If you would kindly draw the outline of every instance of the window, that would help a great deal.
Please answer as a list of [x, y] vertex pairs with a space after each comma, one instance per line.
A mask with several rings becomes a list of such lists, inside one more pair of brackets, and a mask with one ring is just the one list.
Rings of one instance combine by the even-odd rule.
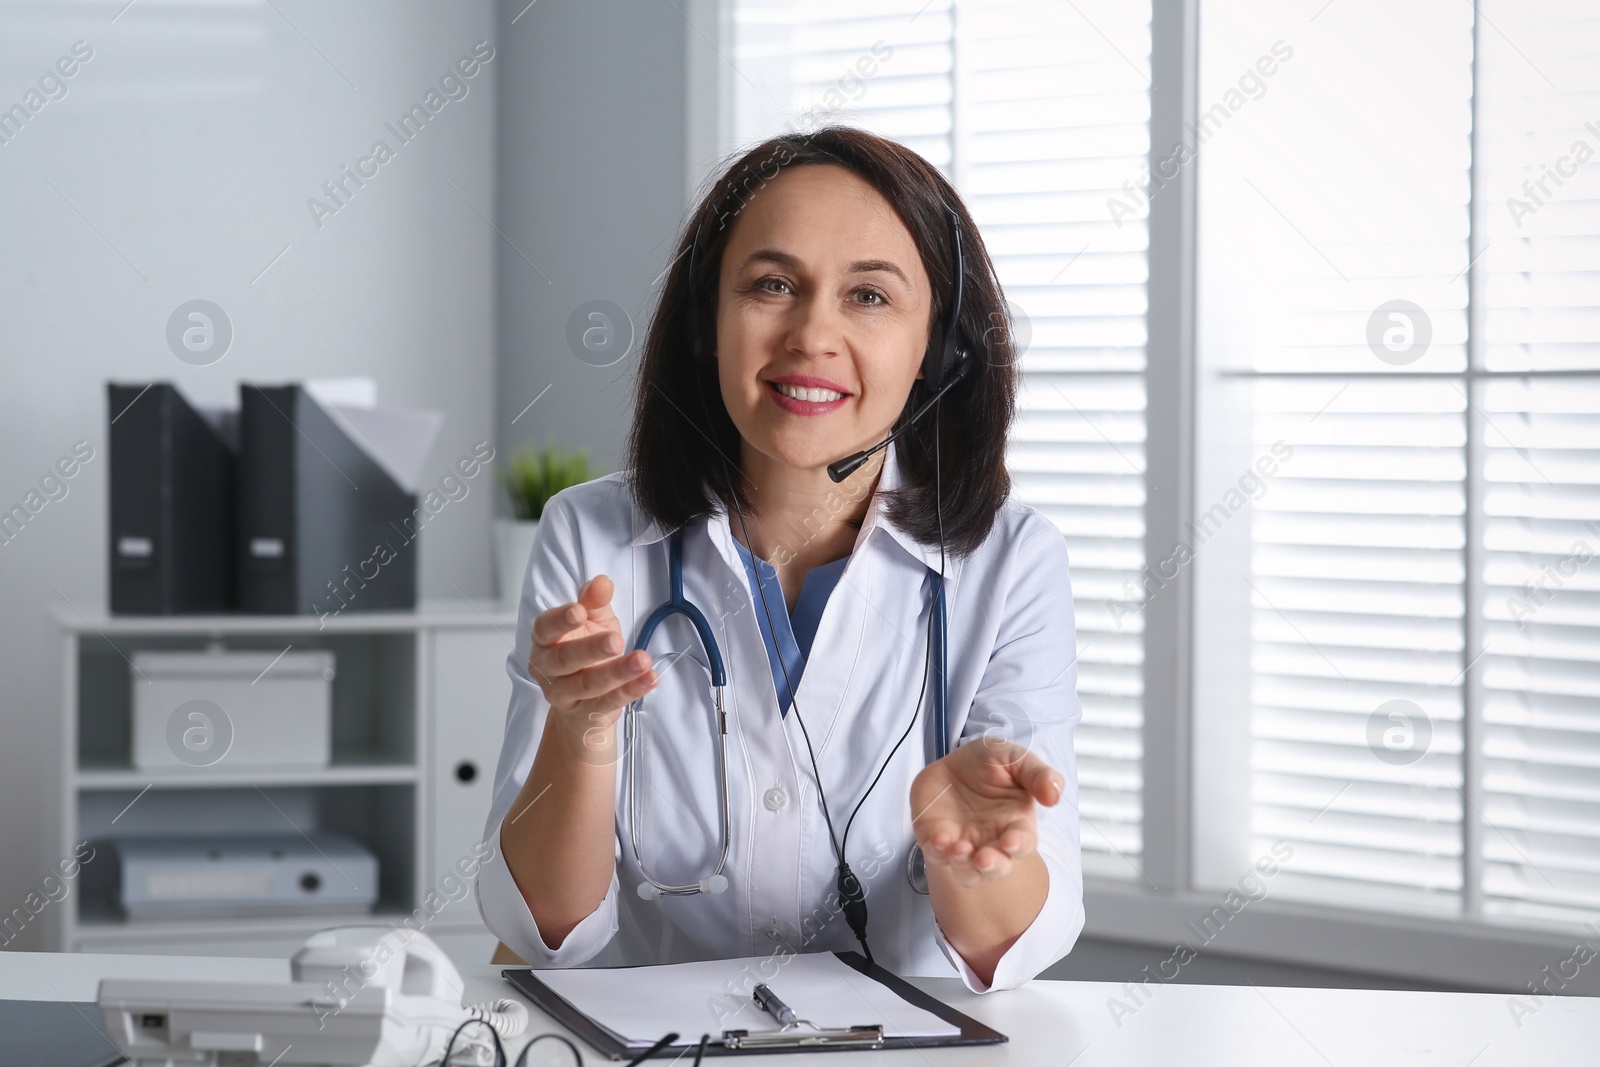
[[[1233, 885], [1265, 854], [1293, 853], [1271, 885], [1277, 897], [1327, 905], [1318, 915], [1422, 914], [1446, 922], [1570, 925], [1600, 908], [1600, 380], [1600, 13], [1573, 0], [1342, 0], [1299, 6], [1264, 0], [1199, 0], [1154, 11], [1146, 2], [729, 0], [728, 151], [778, 131], [842, 120], [900, 140], [942, 167], [970, 204], [1017, 313], [1026, 386], [1010, 459], [1022, 497], [1052, 518], [1070, 545], [1079, 631], [1083, 840], [1089, 876], [1144, 884], [1172, 869], [1171, 899]], [[1194, 274], [1194, 426], [1167, 426], [1162, 332], [1186, 313], [1168, 307], [1170, 260]], [[1171, 664], [1146, 663], [1155, 625], [1175, 622], [1193, 674], [1169, 695], [1154, 688]], [[1186, 508], [1181, 545], [1158, 545], [1157, 500]], [[1187, 117], [1177, 144], [1151, 144], [1175, 113]], [[1193, 462], [1157, 443], [1178, 434]], [[1172, 736], [1176, 768], [1154, 752]]]
[[[1276, 841], [1294, 850], [1275, 890], [1302, 899], [1475, 918], [1575, 922], [1600, 905], [1600, 565], [1600, 409], [1600, 165], [1585, 162], [1600, 151], [1600, 22], [1557, 0], [1459, 0], [1423, 0], [1405, 5], [1339, 0], [1313, 20], [1261, 0], [1207, 0], [1202, 4], [1200, 107], [1241, 87], [1247, 98], [1199, 154], [1200, 469], [1196, 512], [1202, 515], [1265, 454], [1274, 473], [1249, 479], [1250, 503], [1211, 550], [1197, 553], [1196, 876], [1202, 884], [1227, 884]], [[1256, 61], [1282, 43], [1274, 76], [1260, 76]]]
[[1023, 392], [1009, 459], [1019, 497], [1053, 520], [1066, 539], [1072, 564], [1079, 645], [1079, 687], [1085, 717], [1077, 735], [1085, 872], [1113, 879], [1137, 879], [1141, 848], [1142, 618], [1123, 593], [1143, 569], [1145, 320], [1148, 236], [1142, 210], [1129, 206], [1126, 219], [1108, 209], [1108, 198], [1138, 184], [1148, 155], [1150, 12], [1148, 3], [967, 0], [862, 3], [733, 0], [732, 150], [778, 132], [842, 121], [896, 139], [940, 167], [961, 193], [977, 222], [1012, 306], [1016, 335], [1025, 346]]
[[1482, 350], [1477, 363], [1495, 375], [1480, 381], [1481, 441], [1476, 471], [1483, 513], [1475, 536], [1481, 664], [1476, 789], [1481, 826], [1474, 830], [1477, 905], [1485, 915], [1579, 922], [1600, 911], [1600, 562], [1600, 379], [1600, 15], [1591, 4], [1497, 0], [1479, 7], [1494, 28], [1478, 30], [1483, 151]]

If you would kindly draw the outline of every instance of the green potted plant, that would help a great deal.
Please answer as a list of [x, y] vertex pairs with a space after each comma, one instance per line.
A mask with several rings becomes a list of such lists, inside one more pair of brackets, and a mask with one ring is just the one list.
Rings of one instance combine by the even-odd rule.
[[591, 479], [587, 449], [570, 452], [550, 445], [540, 446], [529, 444], [511, 454], [506, 464], [496, 466], [496, 474], [509, 502], [511, 517], [496, 520], [496, 555], [499, 586], [502, 600], [513, 605], [520, 600], [521, 586], [542, 513], [549, 500], [563, 489]]

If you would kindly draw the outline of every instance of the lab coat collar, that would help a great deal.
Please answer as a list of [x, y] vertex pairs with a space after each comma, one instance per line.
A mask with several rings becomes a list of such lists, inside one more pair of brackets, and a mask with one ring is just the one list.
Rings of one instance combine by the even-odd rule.
[[[940, 546], [922, 544], [889, 517], [886, 493], [902, 485], [903, 481], [895, 451], [896, 445], [892, 441], [885, 449], [885, 456], [873, 497], [852, 551], [859, 550], [876, 531], [881, 529], [917, 561], [937, 573], [940, 568]], [[708, 530], [731, 568], [741, 572], [744, 566], [737, 558], [726, 510], [718, 499], [707, 519]], [[673, 531], [635, 508], [634, 516], [636, 534], [631, 542], [635, 547], [652, 544], [666, 537]], [[961, 559], [946, 546], [944, 557], [944, 572], [952, 584], [960, 570]]]

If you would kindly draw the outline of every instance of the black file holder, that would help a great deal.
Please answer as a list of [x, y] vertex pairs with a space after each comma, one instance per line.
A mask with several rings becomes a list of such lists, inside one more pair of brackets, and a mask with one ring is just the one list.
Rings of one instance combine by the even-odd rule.
[[418, 515], [416, 494], [401, 487], [300, 385], [266, 386], [240, 385], [240, 498], [237, 549], [241, 611], [260, 613], [334, 615], [343, 612], [414, 608], [416, 600]]
[[108, 384], [109, 492], [109, 603], [112, 614], [172, 615], [223, 612], [235, 602], [233, 531], [237, 463], [232, 420], [224, 416], [204, 417], [168, 382]]

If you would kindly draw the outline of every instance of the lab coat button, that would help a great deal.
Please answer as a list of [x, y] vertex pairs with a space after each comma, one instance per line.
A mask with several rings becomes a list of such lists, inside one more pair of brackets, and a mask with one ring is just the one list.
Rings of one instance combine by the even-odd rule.
[[767, 790], [764, 795], [764, 803], [768, 810], [775, 812], [779, 811], [786, 802], [786, 795], [780, 788], [774, 787]]
[[781, 927], [774, 923], [767, 926], [764, 932], [769, 939], [775, 942], [782, 941], [785, 935]]

